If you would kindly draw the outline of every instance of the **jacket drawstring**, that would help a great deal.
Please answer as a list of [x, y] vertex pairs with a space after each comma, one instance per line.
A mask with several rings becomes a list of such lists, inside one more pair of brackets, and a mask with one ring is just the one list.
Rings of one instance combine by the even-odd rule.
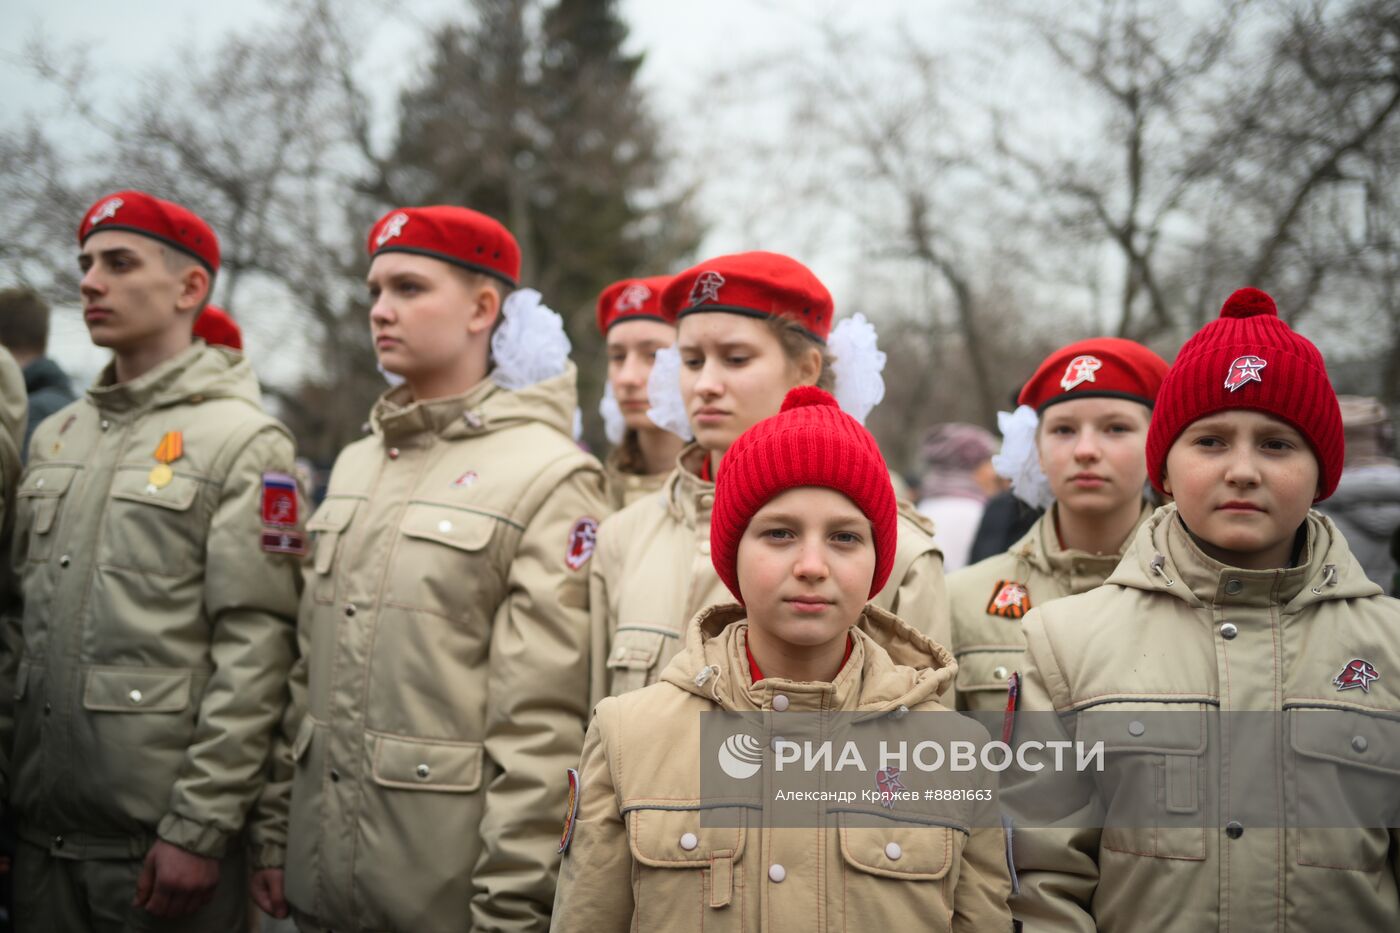
[[1321, 595], [1323, 589], [1327, 587], [1336, 586], [1338, 581], [1338, 574], [1336, 564], [1326, 564], [1323, 569], [1323, 580], [1319, 585], [1311, 588], [1311, 592], [1315, 595]]
[[702, 688], [713, 678], [714, 683], [711, 688], [710, 698], [717, 703], [721, 703], [717, 692], [722, 672], [716, 664], [703, 667], [694, 679], [696, 686]]
[[1166, 559], [1164, 554], [1155, 554], [1150, 564], [1151, 572], [1163, 579], [1167, 587], [1173, 586], [1175, 582], [1165, 571], [1165, 563]]

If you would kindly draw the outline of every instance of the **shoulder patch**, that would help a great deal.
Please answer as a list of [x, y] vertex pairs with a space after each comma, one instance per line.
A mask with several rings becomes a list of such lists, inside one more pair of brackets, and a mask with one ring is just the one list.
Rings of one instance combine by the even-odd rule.
[[561, 854], [566, 853], [572, 840], [580, 799], [580, 782], [578, 769], [572, 768], [567, 769], [568, 793], [563, 830], [557, 852]]
[[1028, 589], [1025, 584], [1011, 580], [999, 580], [996, 584], [986, 609], [986, 614], [1013, 619], [1021, 619], [1032, 606]]
[[295, 479], [288, 474], [277, 472], [264, 472], [262, 476], [262, 500], [261, 511], [263, 524], [274, 528], [294, 528], [298, 523], [298, 487]]
[[596, 519], [589, 517], [582, 517], [575, 522], [569, 533], [565, 560], [569, 569], [577, 571], [589, 561], [596, 547], [598, 523]]
[[282, 553], [298, 555], [303, 555], [306, 551], [306, 540], [304, 535], [298, 532], [289, 530], [277, 531], [264, 530], [261, 534], [261, 546], [263, 551], [271, 553]]

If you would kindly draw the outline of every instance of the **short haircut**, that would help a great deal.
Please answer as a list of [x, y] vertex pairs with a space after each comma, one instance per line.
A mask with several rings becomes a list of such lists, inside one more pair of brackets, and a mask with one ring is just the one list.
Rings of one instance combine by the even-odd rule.
[[205, 265], [202, 260], [180, 250], [171, 248], [161, 244], [161, 251], [164, 263], [168, 271], [178, 276], [193, 265], [205, 269], [209, 277], [209, 283], [203, 302], [197, 310], [202, 311], [208, 304], [212, 296], [216, 274]]
[[50, 307], [33, 288], [17, 287], [0, 291], [0, 345], [25, 353], [43, 354], [47, 349]]

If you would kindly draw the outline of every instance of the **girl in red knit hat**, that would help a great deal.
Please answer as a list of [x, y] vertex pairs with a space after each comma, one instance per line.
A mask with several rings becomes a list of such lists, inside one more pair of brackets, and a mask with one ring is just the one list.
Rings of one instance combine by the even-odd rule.
[[1177, 931], [1400, 930], [1400, 641], [1400, 605], [1367, 578], [1334, 525], [1310, 507], [1332, 493], [1343, 464], [1343, 440], [1338, 404], [1319, 350], [1281, 321], [1269, 295], [1245, 288], [1230, 297], [1220, 315], [1185, 343], [1159, 390], [1145, 449], [1149, 479], [1173, 500], [1139, 528], [1122, 561], [1102, 588], [1033, 608], [1023, 621], [1027, 647], [1016, 739], [1100, 739], [1107, 752], [1101, 774], [1048, 769], [1008, 780], [1016, 822], [1014, 861], [1020, 880], [1013, 906], [1028, 930]]
[[1134, 530], [1151, 514], [1144, 457], [1149, 418], [1168, 364], [1148, 348], [1128, 340], [1106, 337], [1075, 342], [1052, 353], [1022, 388], [1016, 412], [999, 416], [1005, 444], [993, 463], [1021, 500], [1047, 511], [1006, 551], [948, 576], [953, 636], [949, 646], [958, 662], [956, 707], [976, 711], [1002, 711], [1017, 687], [1015, 681], [1024, 642], [1019, 621], [1032, 606], [1100, 586], [1117, 564]]
[[608, 495], [613, 509], [621, 508], [661, 488], [687, 438], [657, 425], [646, 415], [650, 405], [647, 388], [657, 352], [674, 345], [676, 327], [661, 314], [661, 294], [670, 276], [618, 280], [603, 290], [597, 301], [597, 325], [605, 340], [608, 365], [606, 386], [600, 409], [608, 440], [614, 447], [604, 464]]
[[[814, 916], [848, 929], [1010, 930], [1005, 836], [991, 795], [952, 804], [901, 803], [837, 806], [803, 820], [783, 822], [765, 780], [753, 797], [730, 795], [721, 775], [708, 776], [715, 750], [703, 751], [702, 723], [728, 711], [737, 723], [767, 723], [767, 734], [823, 723], [886, 720], [920, 724], [938, 740], [986, 738], [981, 728], [939, 706], [938, 696], [951, 684], [953, 667], [947, 651], [901, 620], [867, 602], [885, 583], [895, 562], [898, 513], [887, 469], [872, 436], [819, 388], [791, 390], [779, 414], [760, 422], [726, 448], [709, 531], [713, 569], [739, 604], [710, 607], [686, 630], [684, 647], [653, 686], [599, 702], [589, 730], [560, 845], [564, 858], [551, 928], [557, 931], [809, 929]], [[746, 760], [763, 760], [762, 746], [747, 733]], [[901, 786], [897, 775], [882, 771], [886, 787]]]
[[[791, 258], [765, 251], [713, 258], [675, 277], [662, 293], [661, 313], [677, 325], [677, 348], [658, 353], [648, 387], [651, 421], [695, 440], [681, 451], [676, 467], [658, 491], [610, 517], [600, 529], [598, 549], [591, 571], [590, 608], [595, 635], [594, 699], [651, 684], [683, 643], [683, 627], [702, 609], [725, 600], [724, 588], [710, 565], [709, 532], [717, 476], [722, 474], [727, 450], [744, 430], [778, 411], [785, 393], [799, 385], [830, 387], [845, 409], [861, 420], [883, 394], [883, 356], [876, 347], [874, 329], [858, 315], [832, 328], [834, 306], [829, 292], [810, 270]], [[932, 540], [930, 526], [904, 505], [891, 583], [874, 596], [876, 604], [897, 613], [941, 642], [947, 639], [947, 612], [941, 556]]]

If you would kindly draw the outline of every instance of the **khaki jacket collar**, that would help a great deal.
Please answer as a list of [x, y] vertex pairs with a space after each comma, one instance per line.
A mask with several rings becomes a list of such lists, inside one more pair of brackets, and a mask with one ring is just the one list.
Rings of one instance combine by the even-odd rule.
[[488, 377], [462, 394], [419, 402], [412, 399], [408, 387], [402, 385], [384, 392], [371, 411], [371, 427], [386, 442], [406, 447], [415, 439], [437, 437], [446, 440], [454, 440], [491, 432], [507, 426], [530, 422], [543, 423], [572, 437], [573, 416], [577, 407], [576, 368], [571, 361], [563, 374], [517, 390], [506, 390], [497, 385]]
[[832, 682], [795, 682], [769, 676], [756, 684], [751, 681], [744, 640], [748, 628], [744, 606], [733, 604], [705, 609], [686, 630], [686, 648], [671, 661], [661, 679], [691, 693], [711, 700], [727, 711], [752, 711], [771, 707], [771, 696], [780, 692], [788, 697], [791, 711], [860, 711], [880, 714], [936, 700], [951, 684], [958, 668], [949, 651], [886, 611], [867, 604], [857, 625], [852, 628], [853, 646], [850, 658]]
[[678, 454], [676, 467], [669, 474], [662, 487], [662, 495], [672, 516], [690, 528], [696, 528], [699, 520], [708, 521], [714, 498], [715, 484], [700, 477], [699, 473], [708, 451], [693, 442], [686, 445]]
[[[1069, 578], [1085, 574], [1103, 578], [1111, 573], [1134, 541], [1134, 533], [1128, 536], [1116, 554], [1095, 554], [1082, 550], [1061, 547], [1054, 522], [1054, 506], [1040, 517], [1022, 538], [1010, 548], [1011, 553], [1041, 573], [1051, 576]], [[1135, 529], [1140, 528], [1153, 513], [1153, 507], [1144, 501]]]
[[96, 383], [87, 393], [89, 400], [103, 412], [111, 414], [135, 413], [167, 406], [216, 398], [235, 397], [260, 405], [260, 391], [251, 366], [242, 354], [222, 347], [211, 347], [197, 339], [191, 347], [136, 378], [123, 383], [115, 383], [115, 362], [110, 363], [103, 369]]
[[1314, 510], [1305, 519], [1305, 542], [1302, 557], [1297, 566], [1271, 570], [1248, 570], [1228, 566], [1206, 555], [1190, 537], [1173, 503], [1158, 509], [1138, 531], [1127, 556], [1106, 583], [1166, 593], [1201, 608], [1228, 605], [1238, 607], [1282, 606], [1288, 614], [1323, 601], [1381, 595], [1382, 589], [1367, 578], [1332, 521]]

